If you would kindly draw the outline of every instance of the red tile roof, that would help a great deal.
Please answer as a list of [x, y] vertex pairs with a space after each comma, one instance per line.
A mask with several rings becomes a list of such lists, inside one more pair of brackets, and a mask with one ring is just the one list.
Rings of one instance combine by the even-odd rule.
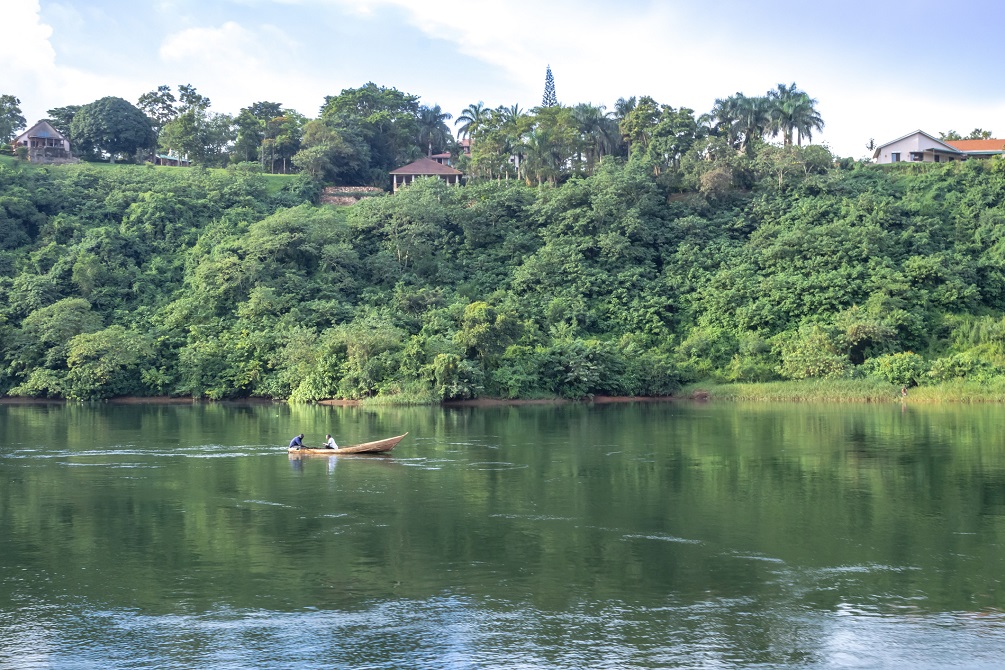
[[1005, 139], [980, 139], [978, 140], [947, 140], [945, 143], [964, 152], [980, 152], [1005, 151]]
[[422, 158], [407, 165], [391, 171], [390, 174], [407, 175], [460, 175], [464, 173], [451, 167], [437, 162], [428, 158]]

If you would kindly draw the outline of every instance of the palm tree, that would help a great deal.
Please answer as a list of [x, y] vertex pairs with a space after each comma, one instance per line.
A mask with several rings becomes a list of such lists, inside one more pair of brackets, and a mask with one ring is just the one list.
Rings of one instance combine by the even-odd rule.
[[491, 110], [485, 107], [483, 101], [469, 105], [457, 118], [454, 125], [463, 124], [460, 128], [458, 135], [462, 138], [467, 138], [477, 132], [479, 126], [485, 122], [491, 114]]
[[811, 143], [813, 130], [822, 131], [824, 124], [822, 118], [815, 108], [816, 100], [803, 93], [798, 102], [793, 113], [793, 121], [797, 139], [797, 144], [801, 147], [801, 140], [804, 135]]
[[553, 143], [547, 131], [536, 129], [527, 135], [521, 148], [527, 158], [522, 168], [528, 184], [530, 186], [530, 179], [526, 172], [533, 171], [538, 186], [541, 186], [545, 181], [553, 181]]
[[812, 140], [812, 130], [822, 130], [824, 123], [815, 107], [817, 101], [804, 92], [797, 89], [796, 84], [792, 83], [789, 87], [779, 83], [776, 89], [767, 93], [771, 104], [771, 122], [768, 129], [775, 137], [780, 131], [783, 136], [783, 145], [791, 146], [794, 133], [800, 146], [803, 135]]
[[572, 111], [580, 136], [580, 141], [585, 148], [588, 167], [591, 171], [597, 160], [612, 152], [620, 136], [617, 125], [613, 118], [614, 112], [607, 112], [604, 105], [597, 106], [587, 103], [582, 103], [575, 106]]
[[518, 104], [515, 104], [509, 107], [500, 107], [497, 111], [501, 116], [504, 124], [516, 124], [518, 121], [526, 116], [526, 111], [520, 108]]
[[505, 134], [505, 144], [510, 156], [509, 160], [514, 166], [518, 179], [521, 171], [521, 165], [524, 155], [522, 141], [522, 135], [527, 130], [525, 120], [529, 118], [527, 112], [521, 108], [517, 103], [509, 107], [500, 107], [495, 111], [501, 121], [500, 128]]
[[721, 137], [725, 137], [728, 143], [735, 147], [739, 139], [742, 115], [741, 108], [744, 97], [741, 93], [722, 99], [716, 99], [711, 111], [706, 117], [713, 133]]
[[773, 138], [781, 133], [783, 137], [783, 143], [786, 147], [791, 144], [792, 134], [791, 112], [793, 100], [797, 92], [795, 82], [788, 87], [783, 84], [778, 84], [775, 90], [768, 91], [767, 96], [771, 102], [771, 121], [768, 130]]
[[451, 114], [443, 112], [438, 104], [432, 107], [421, 106], [418, 115], [419, 134], [418, 138], [419, 144], [427, 144], [428, 156], [432, 156], [434, 144], [437, 148], [443, 148], [447, 146], [451, 138], [451, 133], [444, 121], [452, 118]]
[[753, 137], [762, 138], [771, 123], [771, 107], [770, 100], [766, 97], [746, 97], [739, 93], [736, 95], [737, 127], [742, 137], [740, 151], [749, 151]]
[[614, 109], [614, 118], [619, 122], [625, 118], [636, 106], [637, 103], [635, 95], [630, 98], [626, 99], [622, 97], [615, 102]]

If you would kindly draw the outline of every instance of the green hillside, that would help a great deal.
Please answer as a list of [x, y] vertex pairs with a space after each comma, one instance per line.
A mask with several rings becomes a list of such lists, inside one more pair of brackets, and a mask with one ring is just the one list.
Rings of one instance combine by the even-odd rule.
[[[595, 394], [660, 395], [676, 392], [687, 384], [810, 380], [839, 387], [846, 380], [873, 380], [861, 388], [957, 389], [955, 397], [995, 396], [1005, 376], [1005, 161], [882, 167], [821, 160], [821, 148], [761, 146], [756, 152], [693, 168], [699, 192], [681, 194], [644, 161], [604, 161], [594, 174], [549, 187], [499, 180], [454, 189], [434, 180], [345, 208], [315, 207], [316, 187], [304, 179], [276, 180], [225, 170], [74, 166], [38, 169], [0, 167], [0, 388], [10, 395], [81, 398], [127, 395], [176, 395], [215, 398], [257, 396], [305, 400], [377, 397], [400, 403], [471, 397], [584, 397]], [[750, 188], [716, 187], [715, 171], [726, 171]]]

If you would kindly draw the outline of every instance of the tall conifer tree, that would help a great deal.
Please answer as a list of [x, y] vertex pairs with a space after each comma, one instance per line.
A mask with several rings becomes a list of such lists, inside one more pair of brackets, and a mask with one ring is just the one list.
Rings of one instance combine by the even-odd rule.
[[542, 107], [550, 107], [557, 106], [558, 104], [555, 88], [554, 78], [549, 64], [546, 70], [545, 88], [542, 103]]

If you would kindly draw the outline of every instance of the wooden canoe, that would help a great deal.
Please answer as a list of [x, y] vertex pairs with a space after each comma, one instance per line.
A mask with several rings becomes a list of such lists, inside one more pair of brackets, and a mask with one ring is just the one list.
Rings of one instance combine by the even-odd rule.
[[402, 440], [408, 433], [394, 437], [335, 449], [317, 448], [304, 448], [298, 449], [294, 447], [289, 448], [289, 455], [332, 455], [388, 452]]

